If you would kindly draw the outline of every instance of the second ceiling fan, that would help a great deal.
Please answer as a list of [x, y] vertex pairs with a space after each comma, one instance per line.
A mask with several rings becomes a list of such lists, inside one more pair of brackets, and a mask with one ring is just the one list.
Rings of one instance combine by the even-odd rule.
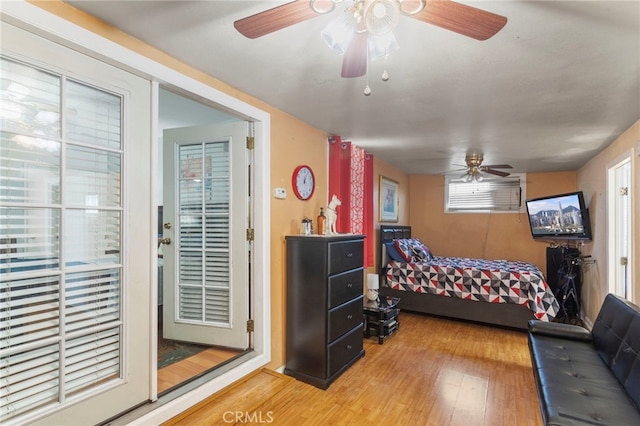
[[[366, 74], [368, 61], [377, 55], [386, 56], [398, 47], [393, 32], [400, 16], [405, 16], [452, 31], [477, 40], [485, 40], [493, 36], [505, 26], [507, 18], [484, 10], [447, 0], [356, 0], [344, 2], [349, 4], [343, 15], [329, 25], [335, 25], [323, 32], [323, 38], [334, 50], [344, 55], [341, 75], [346, 78], [359, 77]], [[235, 21], [234, 26], [239, 32], [249, 38], [254, 39], [332, 11], [344, 0], [296, 0]]]
[[483, 154], [472, 153], [467, 155], [465, 158], [466, 167], [452, 172], [465, 170], [465, 172], [460, 178], [467, 182], [474, 181], [479, 182], [484, 179], [482, 173], [486, 173], [502, 177], [506, 177], [510, 175], [509, 173], [494, 169], [510, 169], [513, 167], [507, 164], [493, 165], [482, 165], [483, 159]]

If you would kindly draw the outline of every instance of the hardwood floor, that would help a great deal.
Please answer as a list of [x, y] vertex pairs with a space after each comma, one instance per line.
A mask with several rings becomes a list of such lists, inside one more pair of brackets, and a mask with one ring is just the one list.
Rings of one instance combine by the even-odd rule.
[[167, 366], [158, 370], [158, 394], [173, 387], [238, 355], [242, 351], [237, 351], [213, 348], [209, 348], [201, 352]]
[[540, 426], [541, 421], [525, 333], [403, 312], [400, 316], [400, 331], [379, 346], [376, 339], [365, 339], [366, 355], [334, 382], [328, 390], [323, 391], [276, 372], [264, 370], [223, 390], [197, 406], [166, 423], [170, 425], [269, 424], [282, 425], [431, 425]]

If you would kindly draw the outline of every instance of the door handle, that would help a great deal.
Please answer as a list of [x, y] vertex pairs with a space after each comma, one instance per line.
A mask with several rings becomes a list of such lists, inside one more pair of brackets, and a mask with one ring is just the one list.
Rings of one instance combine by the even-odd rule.
[[167, 237], [160, 239], [160, 244], [163, 245], [170, 245], [172, 241], [171, 242], [171, 238]]
[[163, 224], [163, 227], [166, 229], [170, 229], [172, 228], [172, 224], [169, 222], [167, 222]]

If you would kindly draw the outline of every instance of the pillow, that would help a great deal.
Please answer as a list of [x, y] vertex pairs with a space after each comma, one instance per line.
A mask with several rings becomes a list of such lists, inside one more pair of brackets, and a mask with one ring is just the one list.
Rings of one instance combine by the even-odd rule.
[[430, 251], [419, 239], [415, 238], [416, 239], [397, 239], [393, 241], [395, 247], [400, 255], [401, 255], [404, 262], [427, 262], [431, 261], [433, 257]]
[[395, 246], [393, 241], [390, 241], [385, 243], [386, 251], [387, 255], [391, 260], [401, 262], [405, 262], [405, 260], [403, 256], [399, 253]]
[[429, 248], [424, 245], [418, 238], [412, 240], [411, 248], [415, 258], [416, 257], [419, 258], [421, 262], [428, 262], [433, 260], [433, 256]]
[[412, 241], [411, 239], [393, 239], [393, 244], [402, 258], [404, 262], [413, 262]]

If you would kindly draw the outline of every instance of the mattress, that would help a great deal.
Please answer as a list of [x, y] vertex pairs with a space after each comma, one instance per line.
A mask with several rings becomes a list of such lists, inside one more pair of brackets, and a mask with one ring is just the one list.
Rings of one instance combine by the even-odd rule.
[[386, 285], [393, 289], [444, 296], [489, 303], [508, 303], [521, 305], [531, 310], [538, 320], [551, 321], [559, 312], [559, 305], [543, 275], [535, 265], [525, 262], [501, 260], [491, 260], [434, 256], [429, 262], [410, 263], [394, 261], [389, 262], [386, 271]]

